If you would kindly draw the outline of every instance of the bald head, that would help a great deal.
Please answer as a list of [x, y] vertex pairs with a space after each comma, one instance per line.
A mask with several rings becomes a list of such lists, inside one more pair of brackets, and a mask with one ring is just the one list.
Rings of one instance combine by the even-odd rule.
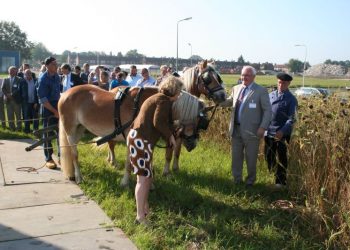
[[27, 80], [31, 81], [32, 79], [32, 73], [30, 69], [26, 69], [24, 72], [24, 78]]

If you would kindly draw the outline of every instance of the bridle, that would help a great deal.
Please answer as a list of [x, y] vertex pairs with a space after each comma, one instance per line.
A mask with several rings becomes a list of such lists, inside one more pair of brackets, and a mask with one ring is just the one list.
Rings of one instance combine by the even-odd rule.
[[[204, 71], [199, 73], [198, 77], [198, 86], [200, 87], [199, 85], [203, 85], [205, 90], [207, 91], [206, 95], [209, 99], [213, 99], [215, 92], [219, 91], [224, 90], [224, 87], [222, 85], [223, 82], [220, 76], [213, 68], [209, 67]], [[212, 88], [211, 89], [210, 85], [212, 82], [212, 78], [210, 73], [211, 73], [214, 72], [216, 76], [219, 83], [218, 85]]]

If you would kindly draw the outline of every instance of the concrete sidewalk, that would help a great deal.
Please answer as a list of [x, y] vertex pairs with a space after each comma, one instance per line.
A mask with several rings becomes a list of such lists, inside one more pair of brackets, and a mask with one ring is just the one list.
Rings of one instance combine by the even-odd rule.
[[121, 230], [112, 226], [112, 222], [96, 204], [85, 196], [78, 186], [65, 180], [60, 170], [50, 170], [44, 167], [35, 172], [18, 171], [17, 168], [26, 167], [40, 168], [44, 163], [43, 150], [25, 151], [25, 147], [29, 146], [34, 141], [25, 139], [16, 140], [0, 140], [0, 249], [23, 249], [27, 250], [66, 249], [92, 249], [137, 249]]

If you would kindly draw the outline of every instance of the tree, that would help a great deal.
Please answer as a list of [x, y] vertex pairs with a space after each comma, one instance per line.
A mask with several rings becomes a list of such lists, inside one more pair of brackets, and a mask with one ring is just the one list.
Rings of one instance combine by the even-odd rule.
[[34, 46], [31, 50], [32, 58], [35, 62], [39, 62], [44, 60], [43, 59], [52, 55], [52, 52], [49, 51], [43, 43], [39, 42], [39, 43], [34, 44]]
[[192, 59], [194, 61], [202, 61], [203, 60], [202, 57], [201, 57], [198, 55], [193, 55], [188, 59]]
[[144, 57], [144, 56], [143, 54], [139, 54], [137, 51], [137, 49], [132, 49], [134, 50], [129, 50], [125, 55], [125, 57], [137, 58]]
[[274, 70], [274, 65], [272, 63], [266, 62], [261, 64], [261, 69], [264, 70]]
[[304, 63], [296, 59], [290, 59], [288, 63], [288, 65], [290, 72], [301, 72], [303, 71]]
[[117, 55], [118, 58], [122, 58], [123, 56], [121, 52], [118, 52]]
[[245, 65], [245, 61], [242, 55], [240, 55], [240, 56], [237, 60], [237, 64], [242, 66]]
[[13, 50], [20, 51], [21, 57], [23, 59], [30, 59], [31, 57], [31, 50], [34, 45], [34, 44], [27, 39], [27, 37], [26, 33], [22, 32], [19, 27], [13, 22], [0, 21], [0, 49], [3, 50]]

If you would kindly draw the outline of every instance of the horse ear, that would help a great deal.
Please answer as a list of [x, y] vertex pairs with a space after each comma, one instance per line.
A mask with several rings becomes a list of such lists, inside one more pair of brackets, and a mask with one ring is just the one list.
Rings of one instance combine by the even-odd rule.
[[208, 113], [206, 112], [213, 110], [211, 109], [215, 108], [215, 105], [207, 107], [206, 106], [203, 110], [203, 113]]
[[215, 65], [215, 60], [214, 59], [210, 59], [212, 60], [208, 61], [208, 64]]
[[202, 67], [204, 70], [207, 66], [207, 62], [208, 64], [207, 60], [204, 60], [203, 65], [202, 63]]

